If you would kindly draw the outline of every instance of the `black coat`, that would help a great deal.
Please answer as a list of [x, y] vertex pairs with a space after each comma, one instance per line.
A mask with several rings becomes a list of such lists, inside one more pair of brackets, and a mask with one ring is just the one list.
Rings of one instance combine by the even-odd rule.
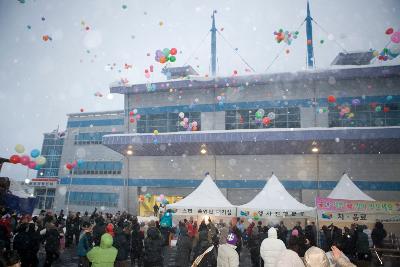
[[140, 232], [140, 226], [136, 223], [137, 224], [134, 223], [132, 227], [131, 242], [131, 256], [133, 259], [140, 258], [142, 257], [143, 253], [143, 248], [144, 234], [141, 230]]
[[383, 241], [386, 236], [387, 236], [387, 232], [382, 228], [377, 228], [375, 227], [372, 231], [371, 236], [374, 246], [379, 247], [377, 248], [382, 248], [383, 246]]
[[99, 246], [100, 244], [101, 237], [106, 231], [106, 225], [102, 222], [98, 222], [93, 228], [93, 241], [95, 244], [95, 246]]
[[113, 245], [118, 251], [117, 258], [116, 256], [116, 261], [123, 261], [127, 260], [129, 256], [130, 246], [130, 235], [124, 232], [122, 228], [118, 227], [115, 234]]
[[145, 266], [162, 266], [163, 260], [162, 254], [163, 240], [160, 233], [158, 229], [154, 227], [150, 227], [147, 231], [147, 237], [144, 242], [145, 250], [144, 256]]
[[56, 230], [58, 229], [49, 229], [46, 231], [45, 238], [46, 242], [45, 246], [45, 250], [48, 251], [52, 252], [56, 252], [59, 250], [60, 246], [60, 236], [58, 231]]
[[190, 260], [190, 256], [192, 248], [192, 241], [188, 235], [187, 232], [186, 228], [182, 228], [177, 242], [177, 243], [176, 266], [181, 267], [185, 267], [189, 266]]

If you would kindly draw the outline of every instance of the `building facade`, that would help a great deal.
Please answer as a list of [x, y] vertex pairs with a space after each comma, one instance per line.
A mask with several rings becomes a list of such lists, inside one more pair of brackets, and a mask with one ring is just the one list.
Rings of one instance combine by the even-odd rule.
[[137, 200], [141, 195], [181, 197], [190, 193], [201, 181], [205, 172], [209, 172], [232, 204], [242, 204], [252, 199], [263, 186], [273, 171], [293, 196], [308, 205], [313, 205], [316, 194], [327, 195], [344, 171], [353, 177], [355, 182], [372, 197], [378, 199], [400, 199], [400, 66], [372, 67], [362, 67], [301, 72], [213, 78], [193, 78], [156, 83], [112, 87], [111, 93], [125, 94], [124, 110], [116, 112], [69, 114], [67, 136], [64, 143], [61, 164], [81, 158], [85, 160], [85, 166], [72, 171], [60, 171], [60, 181], [56, 195], [56, 209], [90, 210], [97, 206], [109, 210], [128, 210], [135, 213], [144, 205]]

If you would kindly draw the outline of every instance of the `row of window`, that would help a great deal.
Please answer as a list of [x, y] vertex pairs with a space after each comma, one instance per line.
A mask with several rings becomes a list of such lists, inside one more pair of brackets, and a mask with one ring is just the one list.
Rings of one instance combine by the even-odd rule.
[[76, 145], [95, 144], [102, 144], [102, 138], [104, 135], [111, 134], [116, 134], [121, 132], [93, 132], [91, 133], [80, 133], [76, 135], [75, 134], [74, 144]]
[[[158, 132], [173, 132], [184, 131], [187, 129], [183, 126], [180, 125], [182, 120], [179, 116], [179, 113], [173, 113], [169, 112], [171, 113], [153, 114], [143, 115], [137, 122], [137, 133], [151, 133], [155, 130], [158, 130]], [[193, 121], [197, 121], [197, 127], [198, 132], [201, 128], [201, 112], [186, 112], [184, 117], [188, 118], [188, 123], [192, 123]]]
[[116, 193], [110, 193], [88, 192], [82, 192], [70, 191], [72, 192], [67, 192], [65, 199], [65, 204], [68, 204], [68, 200], [70, 205], [74, 205], [93, 206], [118, 207], [119, 195]]
[[[119, 161], [94, 161], [92, 162], [84, 162], [77, 168], [73, 171], [74, 174], [90, 174], [88, 175], [105, 174], [116, 175], [121, 173], [123, 167], [123, 163]], [[71, 169], [70, 174], [73, 174]]]
[[53, 209], [54, 199], [56, 189], [41, 189], [35, 188], [34, 195], [35, 195], [37, 200], [35, 208], [40, 209]]
[[355, 116], [350, 116], [346, 114], [340, 114], [341, 110], [335, 107], [329, 107], [329, 112], [328, 117], [329, 123], [329, 127], [367, 127], [390, 126], [400, 126], [400, 103], [393, 103], [383, 106], [381, 105], [379, 109], [374, 106], [364, 104], [366, 105], [359, 105], [351, 108], [350, 113]]
[[37, 172], [37, 176], [38, 178], [43, 177], [49, 178], [58, 177], [59, 168], [42, 168]]

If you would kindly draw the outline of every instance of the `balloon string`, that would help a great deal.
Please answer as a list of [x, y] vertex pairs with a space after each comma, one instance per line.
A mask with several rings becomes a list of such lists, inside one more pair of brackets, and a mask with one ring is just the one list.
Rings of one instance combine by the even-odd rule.
[[[289, 45], [287, 43], [277, 54], [275, 57], [265, 70], [266, 73], [272, 66], [275, 62], [280, 56], [284, 50], [286, 50]], [[303, 25], [306, 20], [303, 20], [301, 24], [299, 25], [295, 31], [298, 31]]]
[[[326, 34], [329, 35], [329, 32], [328, 32], [319, 24], [313, 19], [312, 20], [315, 24], [316, 25]], [[348, 52], [340, 43], [335, 40], [337, 39], [333, 39], [334, 42], [347, 54]]]
[[249, 64], [239, 53], [232, 45], [222, 34], [218, 29], [217, 31], [218, 33], [223, 39], [231, 48], [238, 56], [246, 66], [250, 68], [253, 72], [256, 72]]
[[183, 65], [185, 66], [188, 62], [199, 49], [204, 42], [206, 38], [207, 38], [210, 33], [210, 31], [207, 32], [207, 33], [201, 41], [197, 47], [190, 55]]

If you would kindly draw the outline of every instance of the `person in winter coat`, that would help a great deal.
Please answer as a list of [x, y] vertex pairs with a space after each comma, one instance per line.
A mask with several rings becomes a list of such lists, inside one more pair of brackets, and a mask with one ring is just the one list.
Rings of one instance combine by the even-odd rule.
[[138, 267], [143, 265], [143, 251], [144, 231], [144, 227], [141, 227], [138, 222], [136, 217], [135, 217], [132, 222], [131, 243], [131, 265], [135, 266], [135, 261], [139, 262], [138, 263]]
[[147, 232], [147, 236], [145, 240], [144, 241], [145, 250], [144, 257], [144, 266], [147, 267], [162, 267], [163, 265], [163, 258], [162, 254], [163, 242], [164, 242], [159, 231], [155, 226], [154, 224], [150, 224], [148, 229]]
[[123, 221], [120, 221], [116, 229], [113, 246], [118, 250], [118, 253], [116, 258], [115, 267], [128, 267], [128, 260], [130, 249], [130, 237], [129, 224], [124, 224]]
[[108, 223], [106, 227], [106, 233], [110, 234], [113, 238], [115, 235], [114, 229], [114, 225], [112, 223]]
[[317, 247], [313, 246], [306, 251], [304, 258], [304, 265], [307, 267], [329, 267], [330, 265], [329, 260], [324, 251], [321, 249]]
[[304, 257], [304, 254], [308, 248], [307, 248], [305, 236], [301, 236], [298, 231], [297, 229], [293, 229], [290, 237], [288, 243], [288, 248], [291, 250], [295, 251], [299, 256], [300, 257]]
[[50, 267], [54, 261], [55, 261], [59, 258], [60, 240], [60, 235], [54, 223], [50, 222], [51, 223], [47, 223], [47, 225], [45, 235], [45, 245], [46, 257], [44, 267]]
[[283, 241], [286, 246], [287, 243], [287, 238], [288, 230], [286, 226], [285, 226], [283, 221], [281, 221], [278, 227], [278, 238]]
[[277, 262], [276, 266], [283, 267], [304, 267], [304, 263], [295, 251], [288, 249], [284, 249], [286, 250], [283, 250]]
[[92, 233], [92, 228], [89, 222], [85, 222], [81, 225], [83, 230], [80, 236], [78, 245], [77, 250], [77, 254], [79, 257], [79, 267], [89, 267], [90, 263], [87, 257], [87, 252], [91, 250], [92, 246], [92, 236], [91, 231]]
[[236, 250], [237, 238], [237, 236], [233, 233], [229, 233], [226, 240], [226, 244], [220, 244], [218, 248], [217, 267], [238, 267], [239, 265], [239, 256]]
[[192, 248], [192, 242], [188, 234], [186, 227], [181, 227], [180, 232], [177, 242], [176, 267], [185, 267], [189, 266], [190, 262], [190, 256]]
[[238, 220], [239, 219], [234, 217], [231, 221], [231, 232], [233, 232], [236, 236], [237, 237], [236, 250], [238, 252], [239, 258], [240, 256], [240, 255], [242, 247], [242, 234], [241, 230], [237, 227]]
[[253, 227], [251, 234], [249, 237], [248, 242], [248, 246], [250, 253], [252, 266], [255, 267], [259, 267], [260, 265], [260, 246], [261, 244], [257, 227]]
[[24, 266], [29, 266], [30, 262], [28, 261], [30, 260], [28, 256], [29, 256], [30, 244], [30, 237], [28, 233], [27, 232], [27, 226], [29, 226], [25, 223], [19, 226], [17, 230], [17, 233], [14, 238], [13, 243], [13, 249], [17, 251], [20, 256], [21, 262], [21, 266], [26, 267]]
[[95, 225], [93, 228], [93, 241], [96, 247], [100, 245], [101, 236], [107, 231], [105, 230], [106, 226], [104, 220], [102, 217], [97, 217], [95, 220]]
[[74, 229], [75, 228], [74, 223], [74, 217], [72, 213], [73, 212], [70, 212], [66, 220], [66, 224], [65, 225], [66, 229], [65, 242], [65, 247], [67, 248], [73, 243]]
[[96, 246], [90, 250], [87, 254], [87, 256], [88, 260], [92, 263], [91, 267], [114, 267], [114, 263], [118, 252], [116, 248], [112, 246], [113, 242], [113, 238], [110, 234], [106, 233], [101, 236], [100, 246]]
[[268, 231], [268, 238], [264, 239], [261, 244], [260, 250], [260, 254], [262, 258], [264, 261], [264, 267], [274, 267], [282, 251], [286, 249], [285, 245], [284, 245], [283, 241], [277, 238], [277, 232], [275, 228], [271, 227]]
[[198, 234], [198, 239], [196, 244], [195, 244], [193, 252], [194, 252], [194, 260], [206, 250], [210, 247], [211, 244], [208, 241], [208, 231], [206, 226], [205, 228], [200, 226], [201, 229]]
[[363, 232], [363, 228], [364, 227], [360, 226], [358, 227], [356, 233], [357, 231], [356, 250], [357, 256], [359, 260], [370, 260], [372, 255], [369, 249], [368, 235]]
[[28, 256], [31, 267], [37, 267], [39, 263], [38, 257], [37, 254], [40, 248], [41, 238], [39, 232], [36, 231], [34, 223], [30, 223], [28, 227], [29, 242], [29, 247]]
[[374, 229], [372, 231], [371, 236], [373, 243], [374, 246], [378, 248], [382, 248], [383, 246], [383, 241], [387, 234], [386, 230], [384, 228], [383, 224], [380, 222], [376, 222]]

